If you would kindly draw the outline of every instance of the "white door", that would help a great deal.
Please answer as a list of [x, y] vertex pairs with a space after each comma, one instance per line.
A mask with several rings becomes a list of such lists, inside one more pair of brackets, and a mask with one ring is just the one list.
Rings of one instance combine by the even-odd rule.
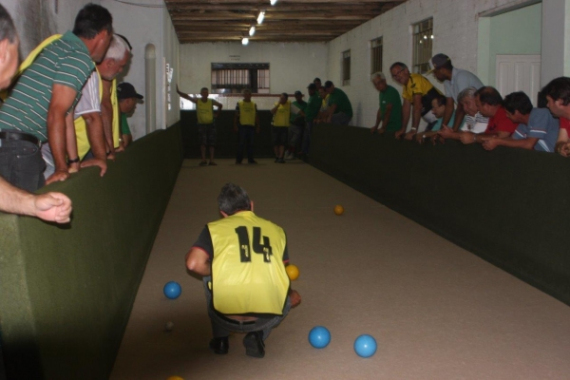
[[537, 95], [540, 90], [540, 73], [541, 55], [496, 55], [496, 87], [503, 97], [515, 91], [523, 91], [529, 96], [534, 106], [537, 106]]

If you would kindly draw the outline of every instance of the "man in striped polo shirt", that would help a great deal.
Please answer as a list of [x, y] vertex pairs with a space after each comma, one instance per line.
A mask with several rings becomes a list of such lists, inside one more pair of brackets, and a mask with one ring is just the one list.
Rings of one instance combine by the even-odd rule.
[[41, 156], [40, 144], [49, 141], [54, 158], [55, 171], [45, 183], [66, 180], [69, 176], [66, 160], [66, 125], [73, 129], [73, 109], [80, 97], [81, 89], [94, 69], [94, 62], [99, 62], [104, 56], [112, 36], [112, 17], [108, 10], [98, 5], [88, 4], [77, 14], [73, 32], [69, 31], [59, 39], [46, 46], [31, 65], [23, 73], [0, 111], [0, 154], [2, 158], [0, 165], [0, 174], [15, 186], [31, 191], [35, 191], [44, 184], [43, 172], [46, 166]]

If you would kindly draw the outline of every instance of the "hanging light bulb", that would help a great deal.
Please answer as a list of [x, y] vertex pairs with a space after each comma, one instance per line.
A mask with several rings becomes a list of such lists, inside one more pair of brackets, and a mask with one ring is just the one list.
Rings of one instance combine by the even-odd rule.
[[242, 45], [246, 46], [246, 44], [247, 46], [249, 42], [249, 38], [245, 37], [243, 37], [242, 40]]
[[265, 15], [265, 11], [260, 11], [260, 12], [257, 18], [257, 22], [260, 26], [261, 25], [264, 19]]
[[249, 36], [253, 36], [255, 33], [256, 29], [254, 25], [252, 25], [249, 30]]
[[273, 6], [279, 1], [277, 0], [270, 0], [271, 7], [272, 6]]

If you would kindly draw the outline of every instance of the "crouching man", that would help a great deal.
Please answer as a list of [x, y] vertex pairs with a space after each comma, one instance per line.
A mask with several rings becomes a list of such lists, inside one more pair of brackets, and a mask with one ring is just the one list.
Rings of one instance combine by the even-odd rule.
[[218, 199], [219, 210], [223, 218], [207, 224], [186, 257], [187, 269], [203, 277], [208, 311], [214, 336], [209, 345], [210, 349], [217, 354], [226, 354], [229, 348], [228, 337], [231, 332], [246, 333], [243, 342], [248, 356], [263, 358], [265, 354], [265, 341], [273, 328], [285, 318], [291, 308], [297, 306], [301, 301], [300, 294], [291, 289], [285, 266], [289, 260], [285, 233], [282, 228], [271, 222], [256, 216], [253, 212], [253, 203], [244, 189], [228, 182], [222, 189]]

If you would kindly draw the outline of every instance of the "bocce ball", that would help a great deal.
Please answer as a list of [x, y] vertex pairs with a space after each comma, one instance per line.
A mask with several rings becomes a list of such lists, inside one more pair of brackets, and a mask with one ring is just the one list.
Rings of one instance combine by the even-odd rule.
[[170, 299], [175, 299], [179, 297], [181, 293], [181, 288], [180, 284], [174, 281], [169, 281], [171, 282], [166, 283], [163, 290], [166, 297]]
[[165, 330], [168, 332], [172, 331], [174, 325], [173, 322], [170, 321], [165, 324]]
[[354, 349], [357, 354], [361, 357], [366, 358], [370, 357], [375, 354], [377, 349], [377, 345], [376, 341], [371, 335], [363, 334], [356, 338], [354, 345]]
[[315, 326], [310, 332], [308, 338], [311, 345], [316, 348], [324, 348], [330, 343], [331, 337], [330, 333], [328, 329], [322, 326]]
[[339, 205], [336, 205], [334, 209], [334, 212], [335, 214], [340, 216], [341, 215], [344, 213], [344, 209], [343, 206]]
[[178, 376], [171, 376], [166, 380], [184, 380], [184, 379]]
[[286, 267], [286, 271], [290, 280], [296, 280], [299, 276], [299, 270], [297, 266], [291, 264]]

